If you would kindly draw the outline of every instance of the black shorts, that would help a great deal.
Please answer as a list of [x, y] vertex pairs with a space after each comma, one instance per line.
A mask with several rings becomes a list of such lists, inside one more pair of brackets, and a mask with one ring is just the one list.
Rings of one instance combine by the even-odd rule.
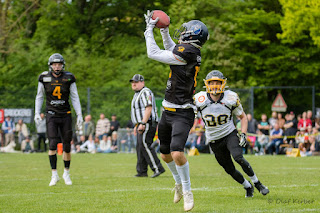
[[231, 154], [234, 159], [236, 160], [242, 157], [243, 157], [243, 150], [241, 146], [239, 144], [239, 138], [237, 135], [238, 132], [235, 128], [235, 130], [225, 137], [216, 141], [214, 142], [216, 143], [210, 143], [210, 146], [216, 157], [219, 162], [220, 159], [223, 163], [232, 162], [230, 154]]
[[70, 144], [73, 135], [72, 128], [72, 118], [71, 114], [67, 114], [62, 117], [57, 116], [46, 113], [46, 120], [47, 134], [49, 141], [49, 149], [52, 150], [56, 150], [57, 148], [57, 144], [62, 142], [64, 144]]
[[173, 151], [178, 151], [183, 152], [185, 144], [188, 138], [189, 132], [193, 125], [195, 116], [193, 109], [189, 108], [190, 109], [179, 109], [175, 112], [167, 111], [165, 110], [162, 115], [158, 128], [158, 132], [160, 143], [160, 152], [164, 154], [168, 154]]

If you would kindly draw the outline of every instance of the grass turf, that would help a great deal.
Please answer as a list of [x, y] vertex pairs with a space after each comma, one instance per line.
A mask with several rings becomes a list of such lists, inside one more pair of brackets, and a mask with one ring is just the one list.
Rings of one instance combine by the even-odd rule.
[[[62, 178], [63, 170], [63, 162], [61, 156], [58, 156], [58, 172], [61, 179], [56, 186], [48, 187], [51, 176], [48, 155], [43, 153], [25, 154], [6, 154], [0, 153], [0, 212], [140, 212], [183, 212], [183, 199], [177, 204], [173, 204], [173, 194], [171, 190], [174, 186], [174, 181], [169, 170], [157, 178], [135, 178], [136, 154], [72, 154], [71, 169], [71, 178], [73, 182], [73, 186], [66, 186]], [[261, 182], [270, 189], [270, 194], [263, 196], [256, 190], [253, 198], [245, 198], [245, 191], [242, 186], [235, 182], [218, 164], [213, 155], [200, 154], [200, 156], [188, 157], [190, 166], [191, 180], [195, 202], [195, 207], [191, 212], [320, 212], [320, 187], [319, 183], [320, 171], [320, 157], [290, 158], [283, 156], [260, 156], [246, 155], [245, 157], [251, 164]], [[237, 169], [243, 173], [242, 169], [236, 164]], [[149, 168], [149, 177], [153, 174]]]

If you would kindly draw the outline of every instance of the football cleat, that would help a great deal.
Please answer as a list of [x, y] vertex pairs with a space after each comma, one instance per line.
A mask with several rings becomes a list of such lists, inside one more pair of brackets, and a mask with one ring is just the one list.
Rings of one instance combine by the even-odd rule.
[[70, 174], [65, 172], [63, 175], [63, 179], [64, 179], [66, 185], [72, 185], [72, 182], [70, 178]]
[[186, 192], [183, 194], [184, 198], [184, 209], [185, 211], [189, 211], [193, 209], [194, 205], [193, 193], [191, 191], [187, 191], [189, 192]]
[[246, 193], [245, 197], [247, 198], [248, 197], [253, 197], [254, 188], [250, 182], [251, 187], [247, 188], [245, 188], [246, 192]]
[[269, 193], [269, 189], [263, 185], [259, 180], [258, 182], [254, 184], [255, 186], [262, 195], [267, 195]]
[[182, 184], [175, 184], [175, 186], [172, 191], [175, 191], [174, 198], [174, 203], [178, 203], [181, 199], [183, 195], [182, 188]]
[[49, 186], [55, 186], [56, 184], [60, 179], [58, 175], [52, 175], [51, 182], [50, 180]]

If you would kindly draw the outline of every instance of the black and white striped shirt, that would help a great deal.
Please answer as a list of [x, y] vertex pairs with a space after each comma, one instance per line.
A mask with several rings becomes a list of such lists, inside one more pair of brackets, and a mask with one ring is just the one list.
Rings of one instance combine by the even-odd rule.
[[149, 121], [154, 121], [158, 122], [157, 108], [156, 107], [154, 95], [150, 89], [146, 87], [145, 87], [141, 90], [136, 92], [133, 97], [131, 105], [131, 119], [134, 125], [135, 125], [140, 122], [142, 122], [145, 111], [146, 106], [152, 106], [152, 109]]

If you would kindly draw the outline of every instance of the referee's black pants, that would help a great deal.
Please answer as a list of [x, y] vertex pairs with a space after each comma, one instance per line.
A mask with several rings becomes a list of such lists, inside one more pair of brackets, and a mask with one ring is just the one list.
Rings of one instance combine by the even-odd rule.
[[136, 169], [138, 174], [141, 175], [147, 175], [148, 164], [152, 170], [156, 173], [165, 171], [156, 153], [154, 148], [151, 147], [156, 130], [156, 127], [149, 123], [146, 123], [145, 131], [142, 134], [137, 131], [137, 143], [136, 147], [137, 157], [137, 164]]

